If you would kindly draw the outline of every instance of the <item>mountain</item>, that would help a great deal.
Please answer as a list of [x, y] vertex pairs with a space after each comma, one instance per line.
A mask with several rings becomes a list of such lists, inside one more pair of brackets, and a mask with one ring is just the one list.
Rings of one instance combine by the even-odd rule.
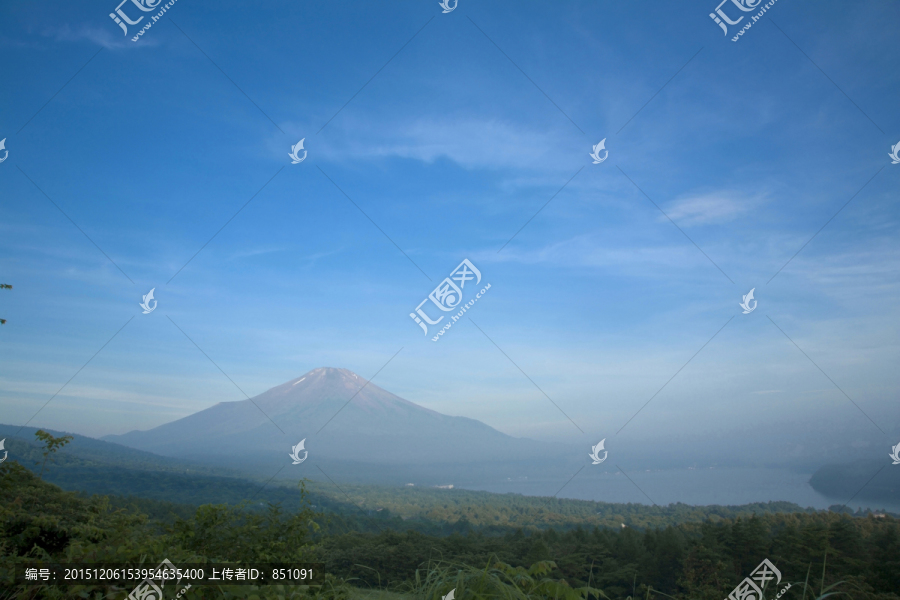
[[[398, 397], [346, 369], [318, 368], [246, 401], [223, 402], [179, 420], [149, 430], [104, 437], [104, 440], [170, 457], [251, 470], [293, 467], [285, 473], [319, 474], [315, 467], [331, 476], [338, 472], [343, 479], [396, 482], [413, 477], [429, 483], [453, 483], [446, 479], [511, 477], [552, 466], [563, 451], [549, 444], [511, 437], [473, 419], [443, 415]], [[288, 458], [292, 447], [303, 439], [310, 458], [299, 468]]]
[[0, 439], [5, 439], [5, 445], [10, 460], [18, 460], [30, 468], [42, 461], [42, 444], [35, 440], [35, 433], [41, 429], [55, 437], [71, 436], [73, 440], [54, 454], [48, 465], [56, 465], [61, 469], [90, 466], [107, 469], [114, 467], [122, 467], [135, 470], [148, 471], [187, 472], [226, 477], [239, 476], [238, 472], [226, 469], [208, 467], [191, 462], [163, 456], [113, 443], [69, 432], [64, 432], [46, 428], [26, 427], [4, 424], [0, 424]]

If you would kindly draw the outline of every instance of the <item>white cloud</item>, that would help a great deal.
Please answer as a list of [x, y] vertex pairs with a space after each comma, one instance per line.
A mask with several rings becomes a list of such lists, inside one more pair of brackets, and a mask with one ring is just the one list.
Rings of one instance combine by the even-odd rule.
[[[689, 245], [629, 246], [609, 242], [603, 243], [604, 235], [600, 233], [580, 235], [531, 250], [508, 246], [499, 255], [493, 248], [473, 253], [473, 260], [486, 263], [503, 262], [517, 262], [527, 264], [543, 264], [569, 267], [628, 268], [630, 272], [635, 272], [647, 276], [665, 275], [675, 268], [696, 268], [697, 262], [706, 260]], [[637, 264], [643, 268], [639, 272], [633, 269]]]
[[[748, 197], [734, 191], [717, 191], [701, 194], [697, 194], [679, 198], [664, 209], [667, 215], [680, 226], [687, 226], [729, 222], [764, 202], [761, 196]], [[665, 220], [661, 215], [660, 219]]]
[[130, 38], [138, 31], [139, 27], [132, 26], [131, 36], [117, 35], [122, 30], [110, 19], [110, 28], [101, 28], [84, 25], [77, 28], [73, 28], [67, 24], [60, 27], [51, 27], [44, 29], [43, 36], [52, 37], [55, 41], [64, 42], [78, 42], [86, 40], [109, 50], [114, 50], [126, 48], [145, 47], [159, 45], [155, 42], [145, 41], [145, 36], [137, 43], [132, 42]]
[[382, 120], [347, 121], [340, 129], [342, 140], [330, 148], [323, 148], [322, 152], [328, 159], [341, 161], [393, 157], [405, 158], [431, 163], [441, 159], [447, 159], [467, 169], [538, 169], [543, 172], [559, 170], [572, 171], [581, 163], [587, 160], [591, 145], [583, 142], [584, 160], [574, 158], [581, 148], [562, 132], [535, 130], [527, 125], [494, 119], [485, 119], [474, 117], [421, 119], [411, 122], [386, 123]]

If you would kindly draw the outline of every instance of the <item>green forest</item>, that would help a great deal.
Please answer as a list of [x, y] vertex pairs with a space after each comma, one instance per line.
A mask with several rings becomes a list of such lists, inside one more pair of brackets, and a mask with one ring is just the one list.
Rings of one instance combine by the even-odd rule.
[[[453, 590], [457, 599], [496, 598], [722, 599], [766, 557], [783, 573], [782, 587], [789, 581], [788, 600], [837, 594], [864, 600], [897, 600], [900, 587], [900, 524], [890, 515], [804, 510], [789, 504], [718, 507], [620, 505], [447, 490], [398, 489], [344, 486], [327, 494], [323, 485], [311, 482], [260, 490], [256, 482], [217, 476], [118, 467], [101, 481], [118, 483], [126, 493], [66, 491], [60, 485], [80, 472], [83, 485], [91, 485], [90, 469], [102, 469], [102, 464], [82, 464], [46, 445], [18, 445], [18, 458], [0, 466], [0, 598], [125, 598], [130, 590], [113, 586], [38, 587], [15, 584], [11, 576], [16, 566], [30, 560], [78, 563], [112, 563], [156, 566], [164, 557], [176, 564], [322, 562], [328, 575], [319, 586], [193, 586], [181, 598], [399, 598], [438, 600]], [[138, 484], [164, 491], [186, 486], [183, 501], [148, 496]], [[220, 498], [214, 502], [199, 500], [207, 494]], [[778, 590], [765, 590], [772, 599]]]

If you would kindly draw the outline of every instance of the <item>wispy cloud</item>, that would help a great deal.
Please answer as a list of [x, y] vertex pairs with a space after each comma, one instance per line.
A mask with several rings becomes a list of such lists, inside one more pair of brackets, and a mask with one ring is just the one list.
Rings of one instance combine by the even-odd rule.
[[[718, 191], [691, 195], [677, 199], [664, 209], [670, 218], [681, 226], [690, 226], [729, 222], [746, 213], [764, 202], [764, 196], [755, 196], [749, 197], [733, 191]], [[661, 221], [666, 217], [660, 216]]]
[[[49, 37], [59, 42], [73, 42], [88, 41], [109, 50], [119, 50], [127, 48], [134, 48], [155, 46], [159, 43], [143, 36], [138, 44], [130, 41], [130, 36], [116, 35], [122, 32], [110, 19], [111, 28], [102, 28], [89, 25], [82, 25], [75, 27], [66, 24], [61, 26], [47, 27], [41, 32], [45, 37]], [[135, 33], [139, 30], [135, 28]]]
[[233, 260], [250, 257], [285, 251], [288, 248], [280, 247], [261, 247], [257, 248], [235, 252], [229, 257]]
[[360, 121], [348, 121], [341, 129], [344, 140], [331, 148], [323, 150], [327, 158], [335, 160], [352, 160], [397, 157], [432, 163], [441, 159], [449, 160], [467, 169], [539, 169], [543, 171], [559, 169], [571, 170], [576, 153], [583, 148], [573, 144], [564, 131], [538, 130], [527, 124], [491, 118], [470, 116], [451, 119], [420, 119], [410, 122], [401, 121], [390, 123], [375, 119]]
[[677, 245], [637, 246], [601, 242], [604, 236], [600, 233], [581, 235], [533, 249], [517, 249], [508, 247], [499, 255], [494, 248], [472, 254], [480, 262], [518, 262], [526, 264], [540, 264], [573, 267], [633, 267], [638, 264], [646, 268], [636, 271], [645, 275], [663, 275], [673, 268], [694, 268], [699, 260], [703, 260], [702, 254], [698, 260], [695, 249]]

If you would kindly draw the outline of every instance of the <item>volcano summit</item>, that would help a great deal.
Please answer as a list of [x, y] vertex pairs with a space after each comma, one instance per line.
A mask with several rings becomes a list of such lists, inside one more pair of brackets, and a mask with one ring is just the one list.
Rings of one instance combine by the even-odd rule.
[[287, 453], [298, 440], [305, 439], [310, 458], [303, 467], [309, 469], [319, 465], [329, 473], [339, 471], [354, 479], [372, 480], [376, 473], [402, 479], [429, 473], [440, 482], [454, 474], [490, 471], [505, 477], [521, 471], [516, 465], [552, 458], [551, 446], [536, 441], [511, 437], [477, 420], [442, 414], [400, 398], [346, 369], [324, 367], [316, 369], [271, 389], [249, 400], [222, 402], [189, 416], [146, 431], [134, 431], [121, 435], [106, 436], [104, 440], [167, 456], [252, 470], [290, 464]]

